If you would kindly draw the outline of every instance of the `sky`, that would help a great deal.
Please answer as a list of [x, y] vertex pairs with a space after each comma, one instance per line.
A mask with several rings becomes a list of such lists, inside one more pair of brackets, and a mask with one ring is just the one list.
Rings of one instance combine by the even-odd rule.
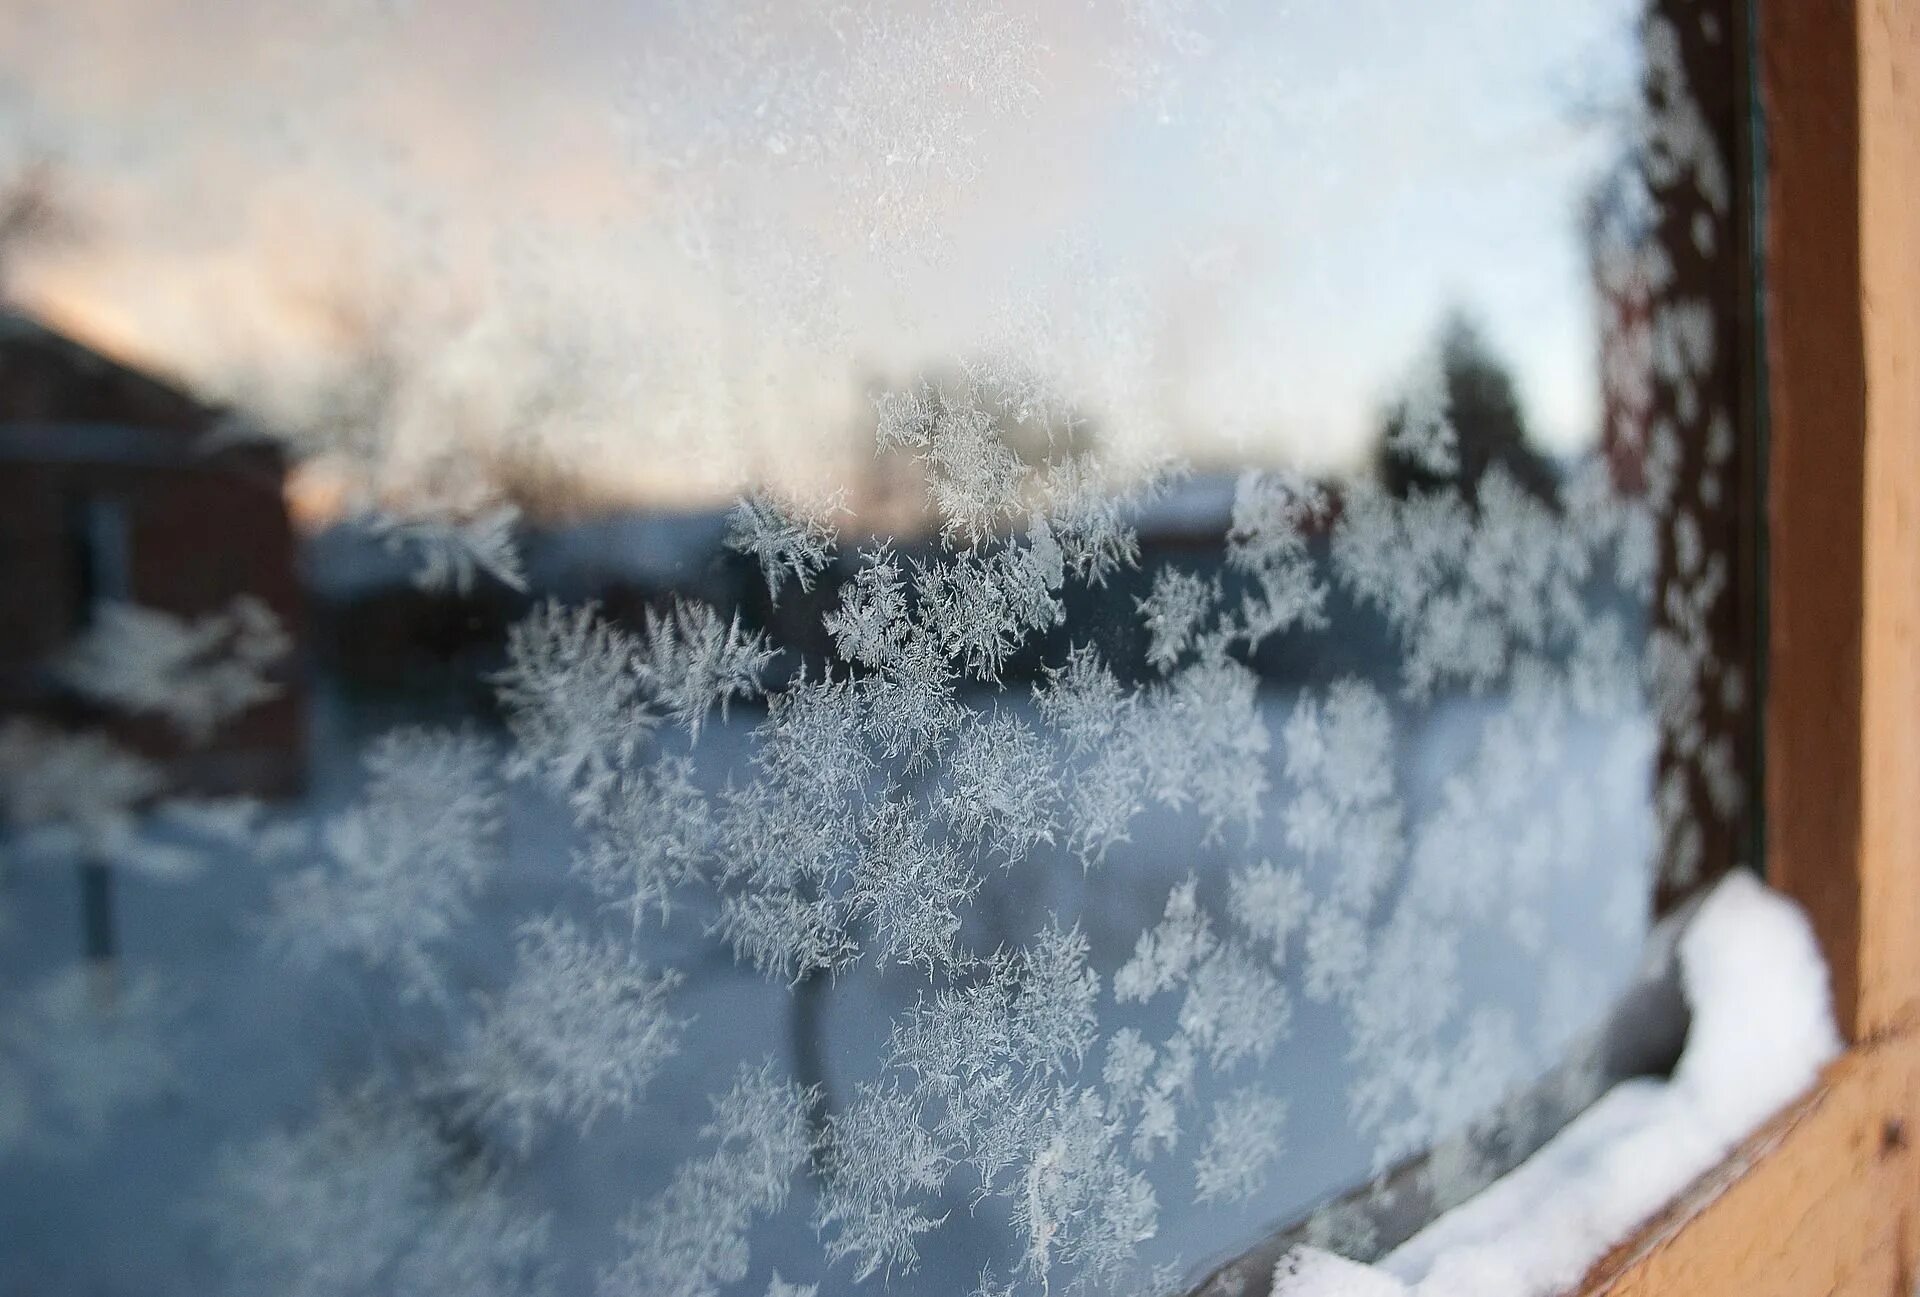
[[6, 258], [7, 291], [51, 322], [278, 423], [353, 424], [401, 469], [476, 447], [532, 447], [584, 468], [615, 498], [690, 500], [758, 479], [825, 488], [859, 470], [873, 389], [973, 362], [1087, 421], [1116, 453], [1340, 469], [1362, 461], [1386, 403], [1454, 307], [1472, 313], [1513, 370], [1537, 439], [1567, 454], [1591, 440], [1598, 408], [1597, 341], [1579, 207], [1617, 158], [1636, 73], [1628, 0], [1067, 0], [995, 6], [954, 0], [306, 0], [0, 0], [0, 180], [44, 159], [69, 229]]

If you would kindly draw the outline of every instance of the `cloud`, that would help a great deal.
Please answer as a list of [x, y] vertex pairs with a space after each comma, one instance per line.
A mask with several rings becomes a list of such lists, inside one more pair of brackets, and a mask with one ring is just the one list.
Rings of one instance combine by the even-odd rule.
[[696, 3], [522, 5], [358, 0], [302, 5], [71, 0], [0, 16], [0, 73], [15, 91], [0, 132], [14, 152], [51, 152], [91, 237], [17, 265], [13, 288], [32, 304], [194, 383], [291, 421], [321, 417], [374, 347], [397, 369], [393, 436], [542, 437], [621, 476], [658, 472], [661, 448], [699, 442], [705, 451], [677, 490], [754, 475], [799, 441], [845, 457], [872, 377], [899, 379], [993, 346], [1019, 349], [1116, 438], [1320, 467], [1352, 462], [1372, 434], [1380, 402], [1450, 304], [1479, 311], [1551, 443], [1569, 448], [1590, 434], [1599, 382], [1576, 206], [1616, 146], [1603, 129], [1573, 127], [1561, 86], [1570, 69], [1599, 67], [1599, 97], [1631, 92], [1630, 4], [1580, 14], [1523, 0], [1467, 0], [1443, 6], [1059, 5]]

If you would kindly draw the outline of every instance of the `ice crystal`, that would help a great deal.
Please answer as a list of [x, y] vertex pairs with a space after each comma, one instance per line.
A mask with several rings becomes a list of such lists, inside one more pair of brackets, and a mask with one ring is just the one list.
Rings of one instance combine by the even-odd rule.
[[1063, 792], [1063, 817], [1068, 829], [1068, 844], [1084, 863], [1090, 865], [1101, 860], [1112, 847], [1129, 839], [1131, 822], [1141, 809], [1145, 787], [1143, 760], [1137, 749], [1138, 738], [1129, 728], [1101, 748], [1093, 759], [1071, 772]]
[[864, 740], [863, 704], [859, 691], [846, 681], [808, 680], [803, 673], [784, 691], [772, 698], [768, 715], [758, 727], [754, 762], [772, 784], [787, 792], [815, 797], [822, 806], [842, 804], [862, 787], [875, 761]]
[[917, 1238], [941, 1223], [918, 1208], [915, 1199], [938, 1188], [947, 1174], [948, 1158], [938, 1141], [922, 1124], [918, 1106], [910, 1096], [891, 1088], [864, 1085], [845, 1113], [832, 1119], [826, 1140], [827, 1175], [815, 1223], [825, 1236], [829, 1260], [854, 1259], [856, 1282], [879, 1274], [910, 1273], [918, 1263]]
[[371, 1089], [325, 1100], [309, 1124], [290, 1131], [273, 1131], [223, 1152], [204, 1211], [235, 1291], [273, 1291], [303, 1297], [435, 1297], [453, 1291], [487, 1297], [540, 1293], [550, 1290], [547, 1220], [521, 1211], [504, 1192], [499, 1177], [438, 1138], [425, 1120], [394, 1097]]
[[758, 889], [727, 896], [723, 902], [717, 928], [733, 948], [737, 957], [751, 963], [758, 970], [795, 984], [810, 973], [830, 970], [858, 956], [858, 948], [845, 931], [844, 913], [832, 900], [815, 898], [798, 889]]
[[1400, 863], [1405, 851], [1400, 804], [1394, 794], [1394, 722], [1385, 701], [1370, 685], [1349, 678], [1333, 684], [1322, 701], [1309, 694], [1300, 698], [1284, 730], [1287, 770], [1297, 790], [1285, 813], [1289, 843], [1309, 858], [1330, 860], [1334, 871], [1333, 891], [1339, 903], [1363, 913]]
[[1175, 666], [1194, 644], [1197, 635], [1214, 609], [1219, 592], [1215, 585], [1195, 574], [1164, 566], [1155, 572], [1152, 590], [1148, 597], [1137, 603], [1150, 638], [1147, 661], [1164, 672]]
[[1090, 1290], [1110, 1284], [1126, 1272], [1140, 1243], [1151, 1237], [1157, 1227], [1158, 1201], [1149, 1181], [1116, 1150], [1113, 1128], [1096, 1094], [1083, 1092], [1064, 1094], [1047, 1137], [1029, 1161], [1014, 1199], [1014, 1222], [1028, 1237], [1021, 1268], [1042, 1282], [1056, 1266], [1077, 1267], [1079, 1285]]
[[625, 776], [609, 788], [605, 798], [582, 812], [587, 839], [573, 865], [605, 901], [627, 911], [636, 929], [648, 909], [657, 909], [664, 921], [677, 888], [698, 878], [718, 847], [720, 830], [711, 805], [693, 781], [693, 762], [683, 757], [668, 757]]
[[1215, 1069], [1224, 1068], [1245, 1057], [1264, 1060], [1289, 1031], [1291, 1016], [1290, 1000], [1284, 986], [1275, 975], [1230, 941], [1199, 963], [1193, 971], [1179, 1015], [1180, 1029], [1208, 1052]]
[[464, 514], [441, 516], [417, 512], [404, 515], [382, 510], [369, 515], [370, 530], [390, 553], [419, 555], [411, 579], [418, 588], [435, 593], [451, 590], [464, 595], [472, 590], [481, 572], [514, 591], [526, 591], [527, 577], [515, 534], [521, 518], [519, 508], [509, 503], [493, 502]]
[[1389, 793], [1393, 750], [1391, 724], [1383, 700], [1363, 682], [1349, 680], [1334, 685], [1323, 708], [1312, 696], [1302, 698], [1284, 730], [1287, 775], [1299, 782], [1313, 781], [1343, 805], [1362, 804], [1378, 800]]
[[1094, 1002], [1098, 992], [1098, 978], [1086, 965], [1089, 949], [1087, 939], [1077, 928], [1063, 929], [1055, 922], [1044, 929], [1010, 966], [1017, 989], [1013, 1001], [1013, 1038], [1024, 1059], [1049, 1070], [1062, 1071], [1079, 1060], [1094, 1041]]
[[1258, 821], [1269, 783], [1264, 758], [1271, 741], [1257, 705], [1259, 682], [1247, 665], [1215, 652], [1179, 670], [1149, 701], [1143, 716], [1147, 730], [1139, 746], [1155, 796], [1172, 807], [1194, 804], [1207, 826], [1208, 840], [1221, 837], [1228, 823], [1237, 821], [1249, 829]]
[[707, 713], [717, 706], [724, 721], [730, 700], [756, 698], [762, 691], [762, 678], [776, 654], [759, 633], [742, 632], [737, 614], [725, 621], [707, 604], [676, 601], [666, 616], [647, 609], [645, 636], [635, 655], [634, 671], [655, 702], [696, 738]]
[[996, 714], [969, 725], [956, 742], [948, 762], [950, 785], [942, 800], [942, 814], [960, 840], [1011, 862], [1020, 860], [1038, 843], [1052, 841], [1056, 819], [1050, 788], [1033, 775], [1046, 767], [1045, 746], [1025, 723], [1010, 715]]
[[805, 1090], [779, 1078], [770, 1063], [759, 1068], [742, 1067], [731, 1087], [713, 1102], [713, 1119], [702, 1131], [713, 1151], [683, 1163], [661, 1193], [629, 1214], [619, 1228], [624, 1246], [619, 1260], [599, 1273], [598, 1297], [713, 1297], [747, 1275], [750, 1255], [747, 1233], [756, 1217], [778, 1209], [786, 1201], [791, 1180], [810, 1160], [813, 1147], [806, 1116], [811, 1099]]
[[1098, 752], [1109, 737], [1126, 722], [1132, 701], [1092, 646], [1084, 644], [1070, 649], [1062, 666], [1045, 668], [1046, 683], [1033, 690], [1038, 709], [1050, 727], [1061, 735], [1071, 753]]
[[1397, 630], [1404, 654], [1401, 673], [1407, 695], [1423, 700], [1445, 685], [1484, 689], [1509, 668], [1517, 654], [1575, 640], [1588, 619], [1579, 591], [1591, 568], [1593, 557], [1547, 506], [1523, 489], [1503, 465], [1495, 464], [1479, 482], [1474, 505], [1454, 491], [1417, 491], [1402, 501], [1366, 488], [1350, 492], [1332, 543], [1336, 574], [1358, 597], [1380, 608]]
[[919, 823], [916, 807], [894, 791], [881, 799], [880, 808], [863, 828], [860, 856], [853, 869], [847, 900], [852, 917], [867, 922], [878, 960], [923, 966], [930, 972], [955, 960], [954, 940], [961, 927], [961, 911], [981, 884], [963, 856], [946, 844], [928, 840]]
[[1306, 989], [1309, 998], [1324, 1001], [1343, 993], [1351, 987], [1364, 969], [1367, 958], [1366, 931], [1359, 917], [1345, 909], [1329, 904], [1317, 908], [1308, 922], [1305, 935]]
[[1278, 868], [1268, 861], [1236, 870], [1231, 879], [1231, 911], [1236, 921], [1251, 935], [1272, 945], [1271, 957], [1275, 965], [1285, 965], [1287, 944], [1292, 935], [1304, 925], [1311, 908], [1311, 896], [1299, 872]]
[[1095, 586], [1103, 586], [1109, 577], [1138, 563], [1140, 552], [1139, 540], [1128, 516], [1158, 483], [1151, 482], [1133, 495], [1122, 494], [1105, 481], [1087, 456], [1072, 456], [1049, 465], [1045, 489], [1051, 519], [1059, 537], [1066, 566], [1081, 579]]
[[0, 1013], [0, 1146], [14, 1153], [65, 1156], [88, 1152], [124, 1112], [166, 1094], [180, 1079], [175, 1062], [180, 1003], [153, 974], [137, 974], [110, 987], [102, 983], [103, 971], [77, 962], [17, 989]]
[[1032, 1157], [1048, 1138], [1063, 1083], [1093, 1044], [1098, 978], [1086, 967], [1087, 943], [1082, 933], [1053, 924], [1035, 942], [1017, 953], [999, 952], [981, 963], [972, 979], [940, 990], [895, 1024], [889, 1047], [889, 1065], [909, 1075], [929, 1125], [972, 1167], [992, 1192], [1018, 1194], [1006, 1175]]
[[728, 516], [727, 546], [758, 561], [771, 598], [777, 600], [784, 582], [790, 577], [802, 592], [811, 590], [815, 580], [833, 561], [836, 532], [829, 518], [839, 508], [836, 502], [808, 511], [763, 493], [740, 499]]
[[442, 974], [432, 953], [467, 916], [474, 894], [497, 862], [502, 802], [493, 778], [494, 756], [488, 744], [473, 735], [405, 729], [383, 735], [364, 758], [368, 781], [358, 801], [320, 826], [319, 860], [276, 884], [271, 930], [276, 944], [301, 963], [313, 964], [334, 953], [350, 953], [372, 967], [393, 966], [407, 995], [443, 995]]
[[923, 449], [931, 442], [935, 422], [940, 415], [940, 404], [930, 383], [921, 383], [907, 387], [883, 390], [873, 397], [876, 419], [876, 445], [882, 451], [897, 449]]
[[874, 673], [857, 684], [868, 732], [887, 759], [905, 758], [912, 767], [922, 767], [961, 724], [967, 713], [955, 697], [955, 673], [930, 633], [916, 627], [907, 633], [904, 644]]
[[1181, 983], [1199, 961], [1207, 957], [1218, 944], [1209, 918], [1197, 901], [1197, 880], [1191, 877], [1171, 890], [1159, 925], [1141, 934], [1131, 957], [1115, 975], [1114, 984], [1115, 997], [1122, 1001], [1144, 1001]]
[[68, 651], [59, 668], [63, 682], [94, 701], [122, 711], [159, 715], [192, 741], [205, 742], [219, 725], [280, 693], [280, 685], [269, 677], [291, 645], [274, 612], [256, 597], [242, 595], [233, 600], [226, 610], [188, 620], [163, 610], [127, 603], [105, 602], [94, 608], [92, 623]]
[[899, 562], [888, 547], [884, 546], [863, 556], [863, 562], [842, 590], [840, 606], [822, 620], [827, 631], [832, 635], [841, 658], [876, 669], [897, 663], [911, 628], [907, 615], [906, 589]]
[[1172, 1151], [1180, 1143], [1183, 1108], [1193, 1095], [1199, 1064], [1199, 1057], [1193, 1039], [1182, 1030], [1167, 1040], [1154, 1063], [1150, 1081], [1137, 1097], [1138, 1110], [1129, 1145], [1132, 1156], [1139, 1161], [1152, 1161], [1158, 1154]]
[[879, 445], [883, 450], [896, 447], [912, 452], [927, 474], [929, 499], [941, 518], [943, 536], [975, 544], [990, 537], [1017, 509], [1029, 472], [1000, 433], [991, 409], [976, 387], [968, 383], [937, 387], [924, 382], [914, 389], [885, 393], [877, 399]]
[[960, 660], [968, 673], [983, 681], [997, 680], [1008, 657], [1036, 632], [1054, 626], [1063, 614], [1057, 591], [1062, 577], [1057, 549], [1043, 531], [1025, 543], [1011, 542], [982, 557], [974, 550], [963, 551], [950, 560], [915, 566], [915, 583], [932, 631], [946, 655]]
[[1327, 522], [1331, 504], [1321, 487], [1290, 475], [1247, 473], [1237, 483], [1228, 538], [1228, 563], [1255, 579], [1255, 590], [1244, 597], [1240, 613], [1241, 631], [1255, 647], [1267, 637], [1296, 626], [1312, 629], [1324, 626], [1326, 589], [1317, 576], [1308, 541]]
[[1137, 1028], [1127, 1027], [1116, 1031], [1108, 1040], [1106, 1058], [1102, 1072], [1102, 1079], [1107, 1088], [1110, 1102], [1124, 1107], [1133, 1103], [1142, 1094], [1155, 1058], [1154, 1046], [1144, 1039]]
[[1458, 439], [1451, 420], [1450, 402], [1445, 371], [1438, 349], [1422, 358], [1409, 380], [1389, 426], [1386, 449], [1424, 472], [1441, 477], [1451, 476], [1459, 470]]
[[[1140, 936], [1133, 955], [1114, 976], [1115, 998], [1121, 1001], [1145, 1001], [1185, 983], [1188, 989], [1177, 1018], [1184, 1042], [1207, 1050], [1214, 1067], [1225, 1067], [1248, 1055], [1264, 1058], [1287, 1033], [1291, 1012], [1285, 985], [1235, 943], [1218, 938], [1197, 899], [1197, 880], [1190, 878], [1170, 892], [1161, 923]], [[1171, 1143], [1174, 1131], [1169, 1101], [1173, 1090], [1184, 1086], [1185, 1076], [1169, 1077], [1154, 1100], [1156, 1129], [1143, 1137], [1147, 1147], [1157, 1138]]]
[[591, 796], [630, 762], [644, 736], [659, 720], [640, 699], [641, 681], [635, 669], [638, 646], [631, 636], [607, 624], [594, 604], [570, 609], [548, 601], [508, 630], [508, 666], [495, 677], [496, 690], [516, 742], [507, 769], [512, 776], [538, 778], [563, 795]]
[[681, 979], [677, 972], [651, 973], [638, 963], [632, 951], [607, 938], [592, 936], [566, 920], [549, 917], [524, 925], [519, 935], [517, 966], [504, 994], [484, 1003], [484, 1013], [455, 1057], [455, 1079], [478, 1117], [504, 1124], [524, 1148], [541, 1121], [559, 1119], [587, 1127], [604, 1111], [630, 1112], [662, 1065], [677, 1053], [685, 1021], [668, 1011], [669, 995]]
[[98, 732], [65, 733], [27, 718], [0, 722], [0, 811], [19, 835], [14, 844], [23, 854], [56, 856], [76, 851], [92, 858], [126, 858], [137, 839], [136, 810], [164, 788], [167, 781], [158, 766]]
[[1265, 1186], [1271, 1167], [1283, 1151], [1288, 1104], [1284, 1098], [1250, 1085], [1237, 1090], [1215, 1104], [1204, 1145], [1195, 1161], [1196, 1200], [1203, 1203], [1244, 1201], [1253, 1197]]

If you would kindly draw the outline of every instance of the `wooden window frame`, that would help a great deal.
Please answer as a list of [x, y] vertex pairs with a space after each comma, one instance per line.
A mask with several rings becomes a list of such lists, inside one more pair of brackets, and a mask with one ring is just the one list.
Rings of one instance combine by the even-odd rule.
[[1768, 420], [1764, 825], [1768, 880], [1805, 907], [1828, 958], [1837, 1017], [1849, 1048], [1809, 1093], [1593, 1267], [1582, 1293], [1658, 1297], [1913, 1297], [1920, 1274], [1920, 757], [1920, 0], [1759, 0], [1756, 31], [1767, 147], [1765, 253]]

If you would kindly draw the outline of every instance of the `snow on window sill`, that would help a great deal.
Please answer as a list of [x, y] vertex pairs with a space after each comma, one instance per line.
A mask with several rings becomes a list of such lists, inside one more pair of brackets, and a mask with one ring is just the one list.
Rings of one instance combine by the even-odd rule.
[[1842, 1048], [1832, 1015], [1826, 967], [1799, 908], [1743, 872], [1735, 872], [1708, 896], [1678, 942], [1681, 978], [1692, 1016], [1687, 1045], [1670, 1079], [1624, 1081], [1514, 1171], [1470, 1201], [1442, 1216], [1372, 1267], [1307, 1247], [1282, 1258], [1274, 1276], [1273, 1297], [1540, 1297], [1573, 1287], [1605, 1251], [1728, 1155], [1744, 1137], [1809, 1088]]

